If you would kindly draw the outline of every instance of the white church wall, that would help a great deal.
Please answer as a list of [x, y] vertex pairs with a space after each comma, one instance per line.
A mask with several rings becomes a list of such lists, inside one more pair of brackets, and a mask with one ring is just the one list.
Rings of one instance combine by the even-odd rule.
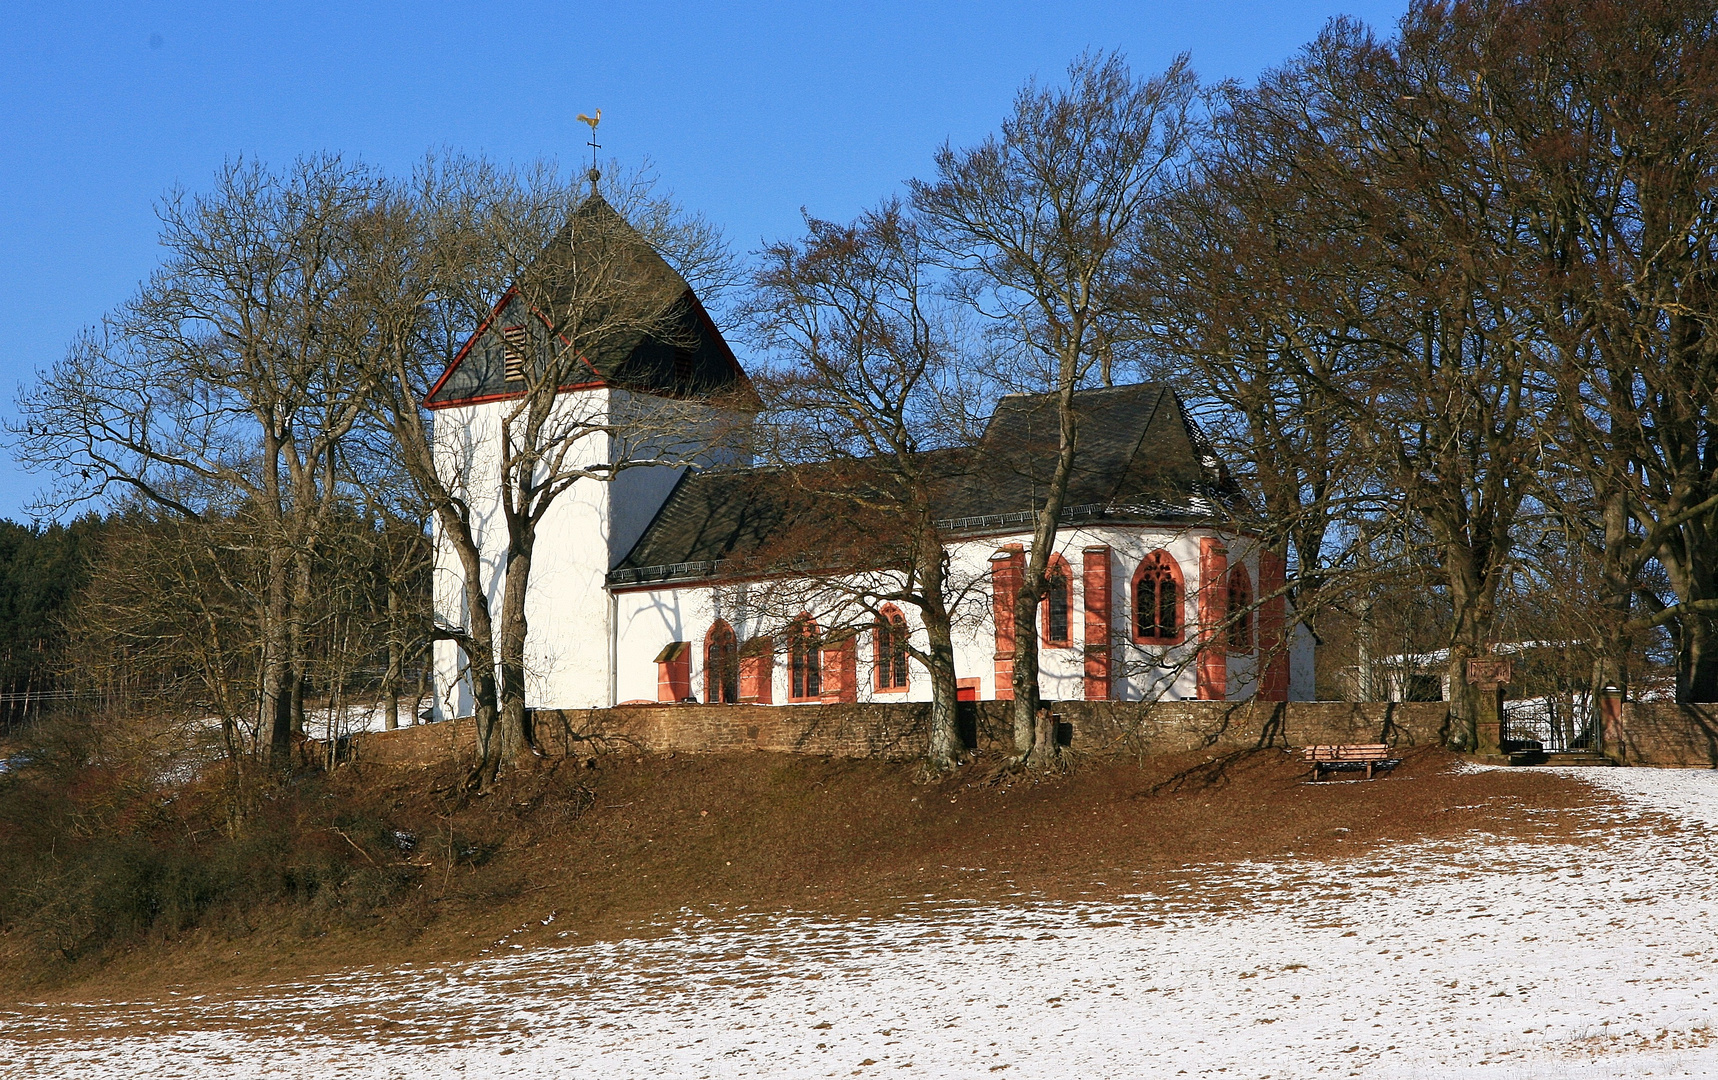
[[1291, 641], [1289, 653], [1290, 667], [1290, 684], [1289, 699], [1295, 701], [1306, 701], [1317, 700], [1315, 672], [1315, 642], [1311, 631], [1304, 626], [1296, 624], [1290, 629]]
[[588, 478], [579, 480], [556, 500], [542, 520], [534, 552], [526, 613], [528, 627], [526, 657], [527, 701], [531, 707], [593, 707], [609, 704], [609, 599], [606, 587], [610, 484]]
[[[614, 424], [641, 432], [634, 440], [610, 439], [611, 459], [646, 460], [655, 457], [690, 461], [701, 469], [750, 464], [749, 429], [752, 418], [746, 414], [709, 408], [693, 402], [675, 401], [617, 390], [610, 392]], [[685, 471], [684, 467], [654, 466], [623, 469], [611, 483], [610, 518], [607, 532], [608, 568], [615, 566], [631, 551]]]
[[[782, 626], [766, 625], [736, 605], [736, 588], [704, 585], [608, 592], [606, 572], [636, 542], [679, 477], [680, 469], [651, 467], [624, 470], [615, 481], [581, 480], [559, 498], [541, 524], [534, 552], [526, 664], [528, 701], [534, 707], [595, 707], [658, 696], [655, 657], [670, 640], [691, 645], [693, 694], [703, 700], [704, 637], [716, 617], [727, 619], [742, 642], [766, 633], [775, 638], [773, 700], [789, 701]], [[1071, 576], [1070, 647], [1044, 645], [1040, 618], [1040, 681], [1050, 701], [1084, 697], [1084, 547], [1109, 546], [1115, 696], [1122, 700], [1195, 698], [1199, 540], [1211, 530], [1098, 524], [1061, 530], [1056, 547]], [[516, 403], [504, 401], [444, 410], [436, 414], [436, 444], [445, 474], [485, 478], [469, 492], [494, 617], [499, 618], [506, 527], [499, 503], [498, 437], [501, 419]], [[989, 574], [991, 555], [1010, 543], [1030, 544], [1025, 532], [970, 539], [950, 547], [951, 585], [965, 595], [955, 612], [953, 638], [958, 678], [978, 680], [981, 699], [996, 699], [995, 642]], [[1133, 575], [1143, 559], [1160, 548], [1174, 557], [1183, 577], [1184, 644], [1171, 647], [1142, 645], [1132, 640]], [[456, 558], [438, 535], [434, 591], [437, 613], [451, 624], [464, 623], [463, 575]], [[860, 700], [928, 700], [929, 675], [913, 661], [907, 693], [876, 692], [873, 671], [874, 644], [868, 631], [857, 640]], [[464, 716], [471, 710], [469, 691], [458, 678], [458, 652], [449, 642], [435, 648], [438, 687], [438, 713]], [[601, 419], [637, 405], [606, 390], [562, 395], [562, 422]], [[1231, 656], [1227, 697], [1249, 697], [1258, 681], [1255, 656]], [[588, 439], [574, 451], [581, 465], [611, 460], [618, 451], [606, 437]], [[1297, 636], [1290, 686], [1309, 685], [1310, 653]], [[1243, 563], [1255, 584], [1259, 579], [1256, 553], [1234, 540], [1230, 560]], [[916, 608], [900, 605], [916, 644], [923, 646], [923, 630]], [[717, 449], [707, 455], [716, 463], [745, 460], [739, 449]]]
[[[498, 535], [505, 541], [506, 527], [502, 516], [497, 479], [499, 472], [499, 429], [505, 401], [437, 411], [433, 420], [433, 442], [437, 469], [443, 483], [460, 494], [469, 506], [471, 527], [482, 565], [482, 577], [487, 585], [492, 617], [498, 614], [500, 590]], [[449, 626], [466, 626], [468, 617], [463, 565], [437, 523], [435, 534], [432, 598], [436, 619]], [[452, 641], [439, 641], [434, 648], [436, 719], [471, 714], [473, 705], [469, 684], [464, 677], [462, 653]]]
[[[1112, 657], [1117, 661], [1114, 695], [1118, 700], [1135, 701], [1192, 699], [1197, 697], [1196, 650], [1198, 636], [1199, 540], [1214, 534], [1206, 529], [1142, 528], [1102, 525], [1079, 531], [1086, 537], [1081, 546], [1104, 544], [1111, 548]], [[1183, 578], [1182, 614], [1183, 642], [1177, 646], [1145, 644], [1134, 641], [1134, 598], [1133, 577], [1142, 562], [1159, 549], [1165, 551], [1175, 562]]]
[[[1122, 664], [1114, 689], [1119, 700], [1191, 699], [1197, 696], [1196, 655], [1199, 539], [1212, 531], [1111, 525], [1062, 530], [1056, 547], [1072, 571], [1071, 647], [1046, 647], [1040, 638], [1040, 677], [1043, 696], [1053, 701], [1084, 697], [1084, 614], [1083, 548], [1096, 544], [1111, 548], [1112, 647]], [[705, 699], [704, 642], [715, 618], [726, 619], [742, 642], [766, 633], [774, 639], [773, 701], [788, 703], [785, 620], [762, 621], [745, 610], [744, 588], [693, 582], [680, 585], [620, 590], [616, 592], [616, 700], [657, 700], [656, 657], [670, 641], [686, 641], [691, 648], [692, 693], [700, 700]], [[952, 634], [958, 678], [978, 678], [980, 699], [996, 699], [995, 640], [989, 573], [991, 555], [1010, 543], [1028, 544], [1030, 536], [1025, 533], [979, 538], [952, 545], [949, 557], [953, 582], [968, 586], [963, 604], [956, 609]], [[1184, 579], [1185, 644], [1171, 647], [1146, 646], [1132, 642], [1132, 576], [1142, 560], [1160, 548], [1176, 559]], [[929, 674], [914, 660], [907, 694], [876, 692], [873, 670], [874, 644], [868, 631], [858, 639], [859, 700], [917, 701], [930, 699]], [[1251, 695], [1257, 685], [1257, 654], [1230, 656], [1228, 696], [1237, 701]], [[912, 605], [900, 605], [916, 645], [924, 646], [922, 622]], [[1243, 550], [1235, 560], [1248, 563], [1248, 574], [1257, 581], [1257, 556]]]
[[629, 589], [616, 593], [616, 697], [618, 701], [658, 700], [658, 674], [655, 658], [666, 644], [685, 640], [694, 647], [694, 693], [702, 700], [702, 641], [715, 617], [710, 588], [675, 589]]
[[[530, 707], [603, 707], [616, 701], [613, 616], [606, 573], [634, 545], [684, 471], [676, 466], [624, 468], [610, 481], [582, 477], [556, 499], [539, 524], [532, 556], [530, 592], [527, 599], [526, 690]], [[510, 400], [439, 410], [435, 416], [436, 446], [444, 477], [472, 477], [468, 492], [493, 616], [499, 621], [507, 534], [500, 498], [500, 433], [502, 420], [519, 402]], [[743, 427], [749, 418], [680, 402], [673, 405], [673, 423], [627, 444], [600, 429], [577, 440], [565, 463], [568, 468], [583, 468], [663, 453], [684, 457], [690, 444], [709, 443], [697, 460], [703, 465], [744, 463]], [[549, 428], [569, 432], [584, 426], [626, 425], [660, 407], [660, 399], [603, 389], [562, 393]], [[464, 605], [463, 574], [450, 548], [438, 543], [434, 593], [438, 616], [462, 624]], [[446, 641], [436, 647], [436, 671], [441, 711], [462, 716], [471, 712], [470, 688], [459, 679], [459, 651]]]

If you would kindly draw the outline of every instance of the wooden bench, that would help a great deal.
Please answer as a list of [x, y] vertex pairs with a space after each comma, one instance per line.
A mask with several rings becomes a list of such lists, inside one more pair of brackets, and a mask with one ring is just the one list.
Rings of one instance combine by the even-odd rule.
[[1390, 757], [1390, 748], [1387, 744], [1309, 745], [1303, 749], [1304, 757], [1312, 765], [1314, 782], [1321, 780], [1324, 773], [1334, 771], [1357, 771], [1364, 767], [1367, 780], [1372, 779], [1375, 770], [1393, 768], [1400, 760]]

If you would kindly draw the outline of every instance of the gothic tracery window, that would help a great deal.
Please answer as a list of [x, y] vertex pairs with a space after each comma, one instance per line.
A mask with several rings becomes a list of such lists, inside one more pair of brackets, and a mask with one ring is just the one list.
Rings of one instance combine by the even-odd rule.
[[818, 626], [807, 614], [802, 614], [789, 628], [790, 698], [798, 700], [818, 699], [822, 691], [822, 641]]
[[1134, 578], [1134, 638], [1143, 643], [1168, 644], [1178, 643], [1182, 636], [1182, 620], [1183, 578], [1175, 562], [1165, 551], [1157, 550], [1143, 560]]
[[718, 619], [711, 627], [705, 642], [705, 663], [706, 703], [734, 704], [739, 701], [739, 664], [737, 640], [733, 630], [725, 621]]
[[908, 628], [904, 615], [892, 605], [887, 605], [880, 612], [874, 628], [874, 660], [875, 688], [879, 690], [904, 690], [908, 688]]

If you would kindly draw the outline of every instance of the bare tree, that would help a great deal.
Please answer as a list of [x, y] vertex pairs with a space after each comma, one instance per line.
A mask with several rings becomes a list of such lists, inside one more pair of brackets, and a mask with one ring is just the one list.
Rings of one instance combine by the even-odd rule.
[[[902, 603], [917, 609], [927, 637], [923, 649], [904, 640], [900, 645], [930, 673], [933, 696], [927, 760], [935, 771], [953, 767], [962, 752], [956, 722], [957, 690], [951, 625], [964, 588], [952, 579], [945, 534], [937, 524], [941, 491], [961, 469], [960, 438], [970, 425], [959, 376], [961, 356], [958, 328], [934, 298], [935, 275], [917, 226], [899, 204], [891, 202], [845, 226], [809, 218], [804, 239], [767, 246], [756, 279], [755, 321], [763, 343], [787, 363], [760, 384], [769, 423], [759, 451], [815, 496], [820, 513], [841, 515], [850, 567], [830, 560], [784, 569], [835, 600], [825, 608], [857, 607], [869, 625], [881, 626], [883, 604]], [[789, 539], [802, 559], [810, 536]]]
[[[462, 571], [463, 617], [436, 628], [458, 645], [473, 695], [481, 755], [471, 786], [488, 788], [507, 764], [530, 750], [526, 702], [527, 599], [540, 527], [553, 506], [575, 485], [607, 483], [630, 468], [690, 465], [718, 438], [710, 398], [734, 387], [679, 386], [680, 395], [658, 392], [677, 377], [684, 353], [698, 346], [704, 315], [689, 279], [718, 288], [732, 278], [729, 256], [716, 230], [654, 193], [648, 178], [632, 173], [588, 195], [545, 168], [513, 175], [474, 161], [428, 162], [411, 186], [397, 188], [366, 234], [367, 298], [351, 326], [350, 347], [375, 383], [371, 413], [435, 521], [437, 542], [450, 549]], [[464, 359], [492, 365], [501, 404], [492, 433], [435, 433], [421, 409]], [[481, 533], [491, 513], [503, 528], [499, 604], [492, 597]], [[476, 447], [486, 438], [497, 450], [494, 465], [486, 464]], [[567, 393], [589, 385], [612, 389], [606, 394]]]
[[[1350, 237], [1309, 227], [1319, 195], [1294, 181], [1293, 161], [1274, 142], [1272, 129], [1244, 121], [1219, 107], [1214, 122], [1202, 128], [1187, 180], [1150, 217], [1131, 268], [1129, 299], [1144, 325], [1143, 370], [1178, 387], [1200, 417], [1219, 458], [1237, 465], [1236, 481], [1257, 498], [1264, 515], [1248, 527], [1262, 529], [1264, 547], [1282, 560], [1289, 573], [1284, 586], [1299, 621], [1315, 629], [1326, 604], [1343, 605], [1368, 558], [1368, 530], [1347, 527], [1385, 509], [1375, 492], [1368, 492], [1342, 389], [1370, 352], [1370, 343], [1331, 328], [1309, 313], [1361, 273]], [[1323, 586], [1335, 575], [1343, 586], [1326, 596]], [[1223, 87], [1213, 94], [1218, 104], [1236, 88]], [[1275, 599], [1261, 591], [1255, 605]]]
[[[1472, 92], [1461, 72], [1402, 42], [1380, 43], [1358, 26], [1338, 19], [1296, 60], [1250, 89], [1228, 88], [1214, 121], [1218, 137], [1200, 180], [1204, 196], [1255, 255], [1220, 264], [1231, 277], [1222, 291], [1254, 313], [1222, 325], [1228, 341], [1205, 340], [1203, 355], [1238, 375], [1229, 382], [1270, 385], [1272, 365], [1286, 364], [1295, 382], [1312, 390], [1310, 413], [1292, 418], [1329, 466], [1337, 449], [1356, 455], [1346, 469], [1344, 526], [1363, 537], [1391, 535], [1404, 558], [1423, 547], [1438, 565], [1450, 605], [1448, 665], [1456, 746], [1475, 746], [1476, 702], [1465, 680], [1465, 662], [1495, 638], [1497, 592], [1511, 572], [1514, 528], [1534, 491], [1550, 397], [1535, 349], [1539, 340], [1520, 267], [1528, 253], [1474, 119]], [[1314, 513], [1298, 542], [1310, 548], [1331, 519]], [[1346, 438], [1334, 446], [1328, 435], [1333, 420]], [[1267, 435], [1276, 455], [1295, 446]], [[1250, 419], [1268, 419], [1256, 402]]]
[[532, 223], [531, 206], [513, 204], [514, 183], [483, 162], [429, 159], [410, 182], [389, 186], [352, 231], [352, 262], [357, 271], [337, 328], [342, 348], [369, 386], [361, 449], [373, 460], [391, 462], [409, 483], [417, 504], [434, 524], [435, 542], [452, 551], [461, 566], [466, 599], [464, 617], [458, 624], [435, 624], [432, 635], [453, 640], [466, 658], [475, 714], [480, 730], [493, 731], [499, 716], [495, 634], [471, 503], [456, 477], [444, 481], [423, 403], [483, 314], [482, 299], [510, 269], [474, 225], [490, 213]]
[[322, 332], [326, 309], [347, 283], [342, 226], [369, 200], [374, 178], [332, 156], [302, 160], [281, 174], [241, 160], [224, 168], [210, 195], [173, 194], [160, 210], [168, 259], [132, 300], [74, 346], [20, 398], [21, 419], [11, 428], [22, 459], [57, 482], [43, 504], [50, 510], [94, 497], [137, 497], [194, 522], [240, 498], [249, 504], [265, 560], [261, 704], [273, 755], [282, 760], [302, 719], [303, 611], [314, 591], [310, 570], [322, 529], [342, 496], [337, 450], [358, 416], [366, 390]]
[[912, 184], [913, 205], [925, 221], [927, 237], [956, 274], [957, 295], [984, 318], [1017, 377], [1057, 396], [1059, 411], [1058, 456], [1036, 511], [1030, 551], [1014, 607], [1013, 725], [1017, 755], [1024, 762], [1054, 746], [1037, 747], [1038, 675], [1036, 622], [1079, 440], [1073, 393], [1096, 374], [1107, 378], [1114, 344], [1134, 335], [1135, 312], [1125, 301], [1124, 270], [1149, 209], [1187, 151], [1198, 86], [1183, 57], [1161, 75], [1139, 80], [1119, 55], [1087, 55], [1070, 65], [1068, 87], [1049, 88], [1030, 82], [1020, 91], [1000, 133], [965, 151], [946, 146], [938, 153], [936, 179]]
[[1418, 7], [1404, 27], [1405, 48], [1448, 65], [1472, 89], [1466, 96], [1531, 256], [1534, 305], [1561, 399], [1548, 499], [1590, 546], [1604, 584], [1593, 685], [1627, 686], [1626, 660], [1640, 635], [1668, 626], [1676, 642], [1678, 701], [1718, 701], [1718, 416], [1718, 353], [1713, 262], [1718, 233], [1718, 6], [1669, 0], [1627, 4], [1537, 0], [1485, 6]]
[[196, 520], [143, 504], [113, 516], [92, 558], [90, 579], [69, 613], [69, 679], [81, 697], [107, 716], [135, 716], [148, 711], [180, 724], [218, 719], [222, 746], [234, 769], [268, 736], [256, 710], [267, 555], [250, 542], [256, 525], [241, 516], [213, 511]]

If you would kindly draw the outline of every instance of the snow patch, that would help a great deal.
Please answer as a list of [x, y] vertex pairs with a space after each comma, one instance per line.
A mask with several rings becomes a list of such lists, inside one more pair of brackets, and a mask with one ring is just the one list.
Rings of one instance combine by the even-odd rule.
[[469, 964], [357, 971], [263, 988], [245, 996], [26, 1007], [0, 1012], [0, 1057], [16, 1077], [574, 1077], [862, 1077], [911, 1066], [910, 1075], [940, 1077], [1309, 1076], [1542, 1078], [1718, 1075], [1718, 1035], [1710, 1025], [1718, 1000], [1718, 868], [1710, 849], [1718, 818], [1718, 773], [1594, 768], [1569, 772], [1617, 797], [1619, 809], [1592, 811], [1572, 843], [1470, 836], [1459, 842], [1421, 842], [1345, 861], [1272, 860], [1184, 868], [1182, 882], [1117, 903], [925, 904], [896, 917], [841, 920], [809, 913], [689, 912], [632, 939], [525, 951], [503, 944]]

